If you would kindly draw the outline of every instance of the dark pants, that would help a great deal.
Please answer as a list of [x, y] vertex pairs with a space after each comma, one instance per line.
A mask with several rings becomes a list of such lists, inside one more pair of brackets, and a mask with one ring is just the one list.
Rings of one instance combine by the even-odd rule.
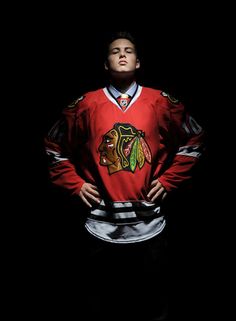
[[131, 321], [167, 320], [167, 297], [168, 287], [167, 264], [167, 242], [166, 231], [149, 240], [132, 244], [114, 244], [97, 239], [84, 230], [79, 233], [68, 233], [60, 236], [61, 241], [55, 240], [55, 247], [51, 246], [47, 253], [48, 258], [43, 265], [40, 285], [43, 295], [38, 303], [42, 308], [41, 312], [47, 310], [47, 316], [74, 317], [78, 320]]
[[89, 300], [85, 304], [91, 307], [88, 310], [88, 320], [90, 315], [93, 320], [95, 315], [100, 320], [141, 320], [145, 321], [152, 320], [167, 320], [167, 296], [168, 288], [167, 265], [167, 243], [166, 230], [162, 233], [147, 241], [130, 244], [116, 244], [103, 241], [96, 238], [88, 234], [86, 237], [86, 250], [83, 254], [83, 273]]

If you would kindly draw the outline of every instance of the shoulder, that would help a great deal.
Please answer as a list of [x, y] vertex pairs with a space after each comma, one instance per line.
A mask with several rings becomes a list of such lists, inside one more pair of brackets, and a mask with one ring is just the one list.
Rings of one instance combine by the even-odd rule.
[[160, 95], [163, 100], [166, 101], [171, 104], [176, 105], [180, 104], [180, 100], [174, 96], [169, 93], [165, 91], [160, 91]]
[[146, 95], [155, 98], [153, 97], [157, 97], [160, 96], [161, 90], [149, 87], [142, 86], [142, 93]]
[[86, 106], [90, 106], [92, 102], [97, 100], [102, 93], [103, 92], [102, 89], [98, 89], [96, 90], [87, 92], [81, 95], [75, 99], [66, 106], [65, 110], [73, 112], [76, 112], [76, 110], [86, 108]]
[[155, 99], [157, 102], [163, 105], [178, 105], [180, 104], [180, 100], [176, 97], [172, 95], [166, 91], [159, 89], [147, 87], [142, 87], [143, 89], [143, 93], [145, 94], [151, 98]]
[[84, 95], [82, 95], [78, 97], [69, 103], [66, 107], [68, 109], [73, 109], [77, 106], [78, 106], [79, 103], [84, 100], [86, 96]]

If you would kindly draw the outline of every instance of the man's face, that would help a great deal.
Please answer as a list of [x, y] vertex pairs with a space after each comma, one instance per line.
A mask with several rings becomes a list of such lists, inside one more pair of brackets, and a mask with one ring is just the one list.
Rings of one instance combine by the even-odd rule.
[[112, 129], [104, 135], [103, 140], [99, 147], [100, 157], [100, 164], [106, 166], [112, 165], [116, 163], [118, 159], [118, 155], [117, 154], [116, 149], [118, 138], [118, 134], [116, 130]]
[[115, 73], [136, 72], [134, 71], [140, 67], [139, 59], [138, 61], [137, 56], [135, 48], [132, 42], [131, 42], [127, 39], [118, 39], [114, 41], [110, 44], [109, 49], [107, 60], [105, 64], [105, 69]]

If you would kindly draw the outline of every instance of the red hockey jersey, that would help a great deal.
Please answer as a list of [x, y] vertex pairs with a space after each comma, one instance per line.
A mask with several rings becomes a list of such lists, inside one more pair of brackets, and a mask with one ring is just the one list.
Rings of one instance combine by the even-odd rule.
[[47, 153], [51, 157], [50, 168], [50, 173], [53, 183], [66, 188], [73, 194], [78, 194], [85, 181], [97, 186], [103, 199], [112, 203], [127, 202], [144, 202], [141, 204], [148, 204], [147, 194], [152, 180], [158, 178], [167, 191], [171, 191], [191, 177], [191, 171], [201, 154], [203, 139], [203, 130], [193, 118], [187, 112], [181, 103], [169, 95], [159, 90], [138, 86], [134, 96], [127, 102], [123, 99], [123, 107], [119, 102], [110, 92], [108, 87], [87, 93], [65, 109], [62, 117], [50, 131], [45, 141]]

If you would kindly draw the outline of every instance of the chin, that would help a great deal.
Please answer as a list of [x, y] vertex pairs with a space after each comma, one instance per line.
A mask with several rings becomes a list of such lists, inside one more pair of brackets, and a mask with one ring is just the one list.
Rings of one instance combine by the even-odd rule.
[[121, 70], [123, 71], [112, 71], [111, 74], [116, 77], [123, 78], [129, 77], [134, 75], [135, 73], [135, 71]]

